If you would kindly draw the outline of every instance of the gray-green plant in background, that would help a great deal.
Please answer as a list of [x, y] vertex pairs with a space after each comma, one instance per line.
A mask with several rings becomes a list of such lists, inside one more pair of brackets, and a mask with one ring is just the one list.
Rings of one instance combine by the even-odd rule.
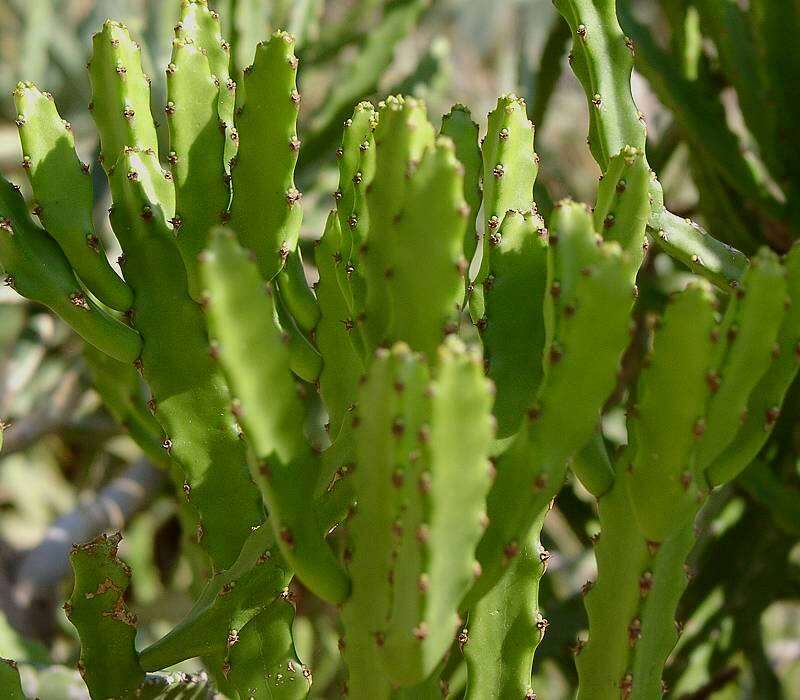
[[[188, 616], [156, 643], [136, 649], [136, 620], [125, 601], [131, 570], [117, 558], [118, 536], [105, 535], [72, 551], [75, 586], [66, 610], [82, 641], [79, 668], [93, 698], [192, 697], [208, 691], [202, 678], [174, 682], [158, 672], [189, 658], [201, 657], [218, 691], [231, 698], [306, 698], [313, 676], [294, 648], [291, 578], [339, 609], [348, 695], [359, 700], [438, 697], [464, 658], [467, 698], [532, 698], [531, 661], [548, 623], [539, 610], [537, 590], [549, 556], [540, 543], [542, 524], [570, 468], [599, 502], [598, 581], [586, 597], [590, 637], [577, 658], [581, 698], [659, 698], [663, 666], [675, 642], [674, 611], [685, 584], [683, 566], [692, 542], [692, 522], [709, 490], [732, 479], [757, 455], [774, 426], [784, 394], [796, 375], [800, 320], [800, 260], [794, 248], [783, 261], [765, 249], [748, 259], [665, 209], [660, 184], [646, 162], [644, 124], [631, 96], [632, 46], [620, 29], [612, 0], [558, 0], [573, 35], [572, 65], [588, 96], [589, 146], [603, 173], [593, 209], [565, 199], [545, 222], [532, 198], [539, 163], [524, 101], [510, 94], [499, 98], [482, 139], [466, 108], [456, 105], [437, 129], [420, 100], [399, 96], [357, 105], [345, 126], [338, 154], [339, 186], [314, 258], [320, 281], [308, 287], [299, 242], [303, 203], [294, 172], [303, 152], [294, 37], [281, 30], [256, 47], [254, 61], [238, 77], [216, 15], [203, 0], [185, 0], [166, 74], [169, 147], [160, 149], [138, 47], [124, 26], [109, 20], [93, 39], [91, 109], [113, 198], [110, 223], [122, 250], [120, 279], [108, 263], [91, 219], [92, 184], [50, 96], [25, 82], [15, 90], [17, 118], [38, 226], [17, 187], [0, 182], [0, 256], [9, 286], [58, 313], [85, 341], [98, 392], [144, 451], [166, 467], [180, 500], [184, 539], [201, 589]], [[612, 461], [597, 429], [603, 406], [617, 386], [637, 295], [636, 280], [652, 241], [700, 274], [672, 302], [659, 323], [629, 411], [629, 445]], [[316, 390], [327, 408], [327, 436], [306, 431], [308, 395]], [[0, 676], [9, 697], [22, 695], [12, 664]], [[415, 3], [391, 3], [405, 23], [413, 22]], [[330, 101], [334, 112], [358, 97], [348, 94]], [[140, 374], [151, 393], [140, 395]]]

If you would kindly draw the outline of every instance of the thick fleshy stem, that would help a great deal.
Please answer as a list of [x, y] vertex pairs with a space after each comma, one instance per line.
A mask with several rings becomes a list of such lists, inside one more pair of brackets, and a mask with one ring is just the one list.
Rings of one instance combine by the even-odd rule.
[[[462, 251], [468, 208], [463, 197], [463, 168], [457, 160], [453, 143], [448, 137], [438, 137], [423, 155], [413, 175], [408, 179], [403, 207], [398, 213], [391, 232], [391, 256], [385, 272], [385, 283], [390, 299], [389, 321], [382, 342], [387, 343], [405, 341], [412, 349], [424, 353], [432, 362], [444, 338], [456, 332], [459, 310], [463, 302], [467, 264]], [[370, 235], [368, 246], [377, 245], [378, 241]]]
[[93, 201], [93, 189], [89, 166], [80, 161], [75, 151], [74, 138], [70, 124], [60, 117], [51, 94], [40, 92], [32, 83], [19, 83], [14, 93], [20, 139], [24, 154], [23, 165], [31, 183], [35, 200], [33, 209], [47, 231], [59, 244], [76, 274], [94, 295], [110, 307], [123, 312], [131, 306], [133, 298], [131, 291], [111, 268], [100, 240], [95, 231], [92, 217]]
[[512, 210], [507, 212], [499, 229], [489, 237], [487, 276], [483, 283], [485, 312], [477, 324], [483, 343], [488, 377], [496, 384], [494, 414], [498, 423], [498, 437], [507, 437], [519, 429], [526, 411], [533, 403], [543, 375], [542, 355], [545, 345], [544, 300], [546, 296], [548, 253], [548, 233], [541, 218], [532, 211], [520, 212]]
[[322, 598], [339, 604], [345, 599], [349, 586], [346, 575], [325, 540], [325, 524], [317, 522], [316, 513], [308, 511], [308, 501], [315, 489], [319, 472], [319, 460], [303, 434], [304, 408], [290, 370], [290, 352], [283, 335], [273, 320], [274, 311], [270, 288], [266, 288], [257, 267], [229, 230], [219, 229], [213, 235], [209, 248], [200, 258], [206, 294], [209, 325], [219, 360], [227, 378], [233, 395], [232, 411], [247, 437], [255, 457], [252, 473], [261, 489], [276, 539], [283, 555], [307, 586]]
[[337, 151], [339, 172], [339, 185], [334, 195], [337, 210], [329, 214], [323, 234], [314, 252], [319, 278], [315, 289], [320, 309], [320, 316], [315, 331], [316, 344], [323, 358], [323, 366], [319, 379], [319, 389], [329, 413], [328, 430], [332, 440], [337, 440], [347, 415], [355, 406], [358, 378], [364, 370], [365, 352], [362, 324], [356, 321], [365, 308], [366, 292], [363, 271], [360, 267], [359, 247], [365, 242], [369, 224], [369, 214], [365, 200], [365, 194], [374, 174], [375, 146], [372, 133], [376, 123], [375, 109], [368, 101], [357, 104], [351, 118], [345, 122], [341, 146]]
[[182, 468], [185, 480], [184, 495], [198, 511], [197, 537], [212, 557], [216, 569], [225, 569], [234, 562], [252, 527], [260, 524], [264, 517], [260, 496], [247, 470], [246, 453], [229, 411], [230, 399], [225, 383], [209, 349], [205, 324], [201, 309], [188, 295], [188, 279], [173, 236], [154, 195], [165, 176], [153, 152], [126, 149], [111, 174], [111, 186], [114, 202], [110, 221], [125, 253], [124, 276], [136, 293], [133, 320], [145, 341], [137, 363], [152, 392], [149, 405], [163, 430], [162, 447]]
[[[339, 269], [344, 263], [345, 257], [341, 251], [343, 238], [339, 216], [334, 212], [330, 212], [326, 224], [324, 233], [315, 250], [315, 258], [319, 276], [316, 292], [321, 311], [321, 316], [316, 328], [316, 342], [324, 363], [319, 378], [320, 391], [329, 413], [328, 431], [334, 441], [339, 434], [348, 413], [352, 411], [356, 400], [358, 378], [363, 371], [364, 366], [360, 353], [357, 349], [359, 333], [340, 283]], [[359, 274], [353, 269], [352, 275]]]
[[629, 316], [633, 301], [632, 261], [616, 242], [599, 243], [589, 210], [572, 202], [558, 204], [551, 225], [545, 315], [544, 377], [520, 430], [509, 447], [496, 461], [497, 476], [487, 499], [489, 526], [478, 547], [477, 554], [483, 573], [463, 603], [471, 606], [498, 581], [519, 550], [519, 540], [528, 533], [535, 518], [560, 489], [566, 472], [567, 462], [592, 437], [603, 404], [613, 389], [620, 360], [628, 341]]
[[393, 307], [391, 295], [392, 287], [385, 282], [393, 273], [393, 261], [396, 250], [402, 243], [398, 229], [412, 180], [409, 175], [415, 172], [424, 154], [433, 144], [435, 137], [434, 129], [428, 120], [424, 103], [416, 99], [391, 96], [379, 105], [378, 122], [374, 135], [376, 154], [375, 174], [365, 198], [369, 214], [369, 231], [366, 243], [361, 245], [360, 252], [366, 285], [365, 313], [358, 315], [357, 322], [362, 324], [368, 352], [373, 352], [387, 337], [391, 327]]
[[795, 245], [785, 257], [784, 266], [786, 270], [789, 307], [779, 333], [776, 346], [777, 355], [752, 392], [747, 406], [744, 422], [732, 442], [707, 466], [706, 473], [711, 486], [716, 486], [732, 479], [743, 471], [757, 456], [771, 435], [779, 417], [782, 403], [800, 368], [800, 246]]
[[[236, 154], [238, 147], [237, 139], [230, 137], [234, 131], [234, 112], [235, 108], [237, 71], [232, 68], [232, 60], [236, 52], [235, 42], [232, 37], [237, 23], [231, 21], [230, 26], [232, 36], [230, 43], [222, 36], [220, 17], [215, 11], [209, 9], [207, 0], [182, 0], [180, 21], [175, 28], [176, 39], [194, 43], [207, 58], [212, 75], [216, 78], [219, 95], [217, 106], [220, 124], [225, 133], [225, 169], [228, 170], [230, 161]], [[235, 15], [235, 2], [232, 2], [229, 11], [232, 17]]]
[[[595, 478], [597, 469], [607, 472], [602, 460], [587, 460], [580, 466], [584, 476], [604, 490], [598, 493], [601, 531], [597, 547], [598, 581], [585, 600], [589, 616], [589, 639], [578, 658], [579, 698], [643, 700], [659, 696], [663, 667], [677, 639], [673, 616], [685, 586], [684, 563], [694, 541], [693, 522], [709, 491], [710, 468], [745, 434], [744, 446], [751, 440], [752, 426], [741, 420], [745, 407], [771, 405], [798, 370], [794, 347], [800, 328], [794, 307], [797, 302], [797, 256], [794, 252], [784, 268], [774, 254], [764, 249], [753, 260], [721, 320], [716, 316], [717, 298], [708, 282], [693, 281], [671, 301], [656, 331], [651, 352], [638, 383], [637, 399], [628, 417], [629, 448], [617, 460], [613, 487]], [[777, 417], [777, 409], [755, 417], [766, 437]], [[673, 389], [679, 381], [683, 389], [677, 397]]]
[[225, 657], [246, 625], [270, 606], [273, 600], [280, 596], [290, 581], [291, 571], [279, 554], [271, 528], [264, 524], [255, 530], [248, 539], [235, 563], [230, 569], [217, 573], [208, 581], [189, 612], [167, 635], [140, 652], [140, 665], [147, 671], [160, 670], [188, 658], [215, 655]]
[[[100, 133], [101, 154], [100, 159], [107, 172], [113, 168], [120, 154], [125, 147], [158, 150], [158, 140], [150, 106], [150, 80], [143, 72], [141, 60], [141, 48], [131, 38], [125, 25], [108, 20], [100, 31], [93, 36], [93, 54], [88, 66], [92, 90], [92, 102], [88, 105]], [[159, 201], [162, 207], [168, 210], [169, 188], [164, 187], [168, 197]]]
[[258, 44], [253, 64], [244, 71], [244, 78], [237, 97], [236, 130], [230, 136], [239, 142], [239, 149], [231, 168], [234, 194], [230, 210], [230, 223], [242, 244], [255, 253], [261, 273], [266, 280], [272, 280], [284, 266], [287, 258], [296, 249], [302, 217], [301, 194], [294, 184], [294, 172], [300, 145], [297, 133], [297, 120], [301, 99], [296, 80], [298, 61], [294, 54], [294, 38], [284, 32], [276, 32], [269, 41]]
[[141, 349], [141, 339], [138, 333], [116, 319], [95, 303], [82, 287], [64, 253], [57, 243], [31, 220], [24, 200], [18, 188], [0, 177], [0, 261], [5, 273], [5, 283], [26, 298], [49, 307], [90, 344], [119, 361], [131, 363], [138, 357]]
[[464, 198], [469, 208], [469, 212], [464, 240], [464, 257], [471, 263], [477, 249], [478, 235], [476, 228], [477, 219], [482, 201], [481, 181], [483, 173], [482, 153], [479, 143], [479, 127], [472, 119], [469, 109], [457, 103], [442, 119], [440, 134], [448, 137], [453, 141], [457, 158], [464, 169]]
[[538, 172], [538, 157], [534, 150], [534, 139], [535, 127], [528, 119], [524, 100], [511, 93], [499, 98], [496, 107], [488, 116], [487, 134], [482, 142], [483, 184], [483, 214], [484, 222], [481, 247], [482, 252], [480, 266], [470, 286], [469, 303], [470, 313], [474, 323], [478, 323], [485, 313], [485, 281], [489, 275], [490, 251], [506, 212], [513, 209], [522, 212], [534, 210], [533, 190]]
[[[488, 454], [495, 427], [490, 412], [492, 400], [490, 383], [483, 376], [481, 354], [476, 350], [468, 352], [461, 342], [452, 337], [439, 350], [436, 368], [429, 384], [423, 388], [421, 414], [425, 419], [416, 434], [409, 434], [412, 449], [405, 464], [398, 463], [393, 474], [393, 485], [400, 489], [401, 507], [394, 525], [395, 551], [391, 577], [392, 607], [381, 651], [388, 674], [394, 682], [406, 687], [420, 683], [432, 673], [450, 646], [461, 622], [458, 612], [461, 597], [480, 573], [473, 555], [476, 544], [486, 526], [485, 499], [491, 481]], [[398, 417], [411, 428], [414, 406], [421, 398], [408, 396], [407, 415]], [[399, 477], [403, 483], [397, 487]]]
[[474, 606], [465, 627], [459, 634], [458, 642], [464, 654], [468, 669], [467, 700], [501, 700], [505, 698], [531, 699], [536, 697], [531, 681], [534, 654], [549, 624], [538, 608], [539, 583], [546, 570], [549, 553], [542, 547], [539, 539], [543, 521], [549, 509], [545, 509], [540, 514], [514, 560], [495, 587]]
[[88, 544], [73, 547], [69, 560], [76, 576], [72, 594], [65, 606], [67, 617], [77, 629], [81, 642], [81, 654], [78, 667], [93, 698], [130, 697], [144, 679], [144, 672], [139, 664], [134, 644], [137, 621], [126, 605], [124, 595], [130, 583], [130, 569], [116, 556], [121, 534], [110, 535], [103, 534]]
[[[421, 356], [402, 344], [377, 352], [360, 394], [354, 483], [359, 505], [349, 528], [349, 565], [353, 591], [342, 613], [345, 626], [344, 657], [350, 672], [350, 693], [353, 698], [386, 697], [391, 683], [407, 688], [422, 682], [437, 667], [458, 630], [458, 603], [478, 572], [471, 554], [485, 524], [484, 499], [490, 483], [486, 459], [492, 434], [489, 387], [482, 374], [480, 356], [466, 351], [460, 341], [451, 338], [441, 349], [433, 382]], [[465, 434], [460, 428], [465, 420], [472, 428]], [[453, 411], [457, 395], [461, 404], [458, 414]], [[383, 662], [376, 668], [369, 660]]]
[[648, 541], [636, 527], [631, 527], [634, 518], [626, 491], [624, 471], [612, 489], [599, 501], [601, 533], [595, 547], [598, 569], [598, 581], [584, 585], [585, 602], [589, 618], [589, 640], [578, 642], [577, 666], [579, 675], [578, 700], [648, 700], [662, 696], [661, 671], [668, 655], [677, 640], [677, 631], [673, 617], [678, 600], [686, 585], [686, 576], [682, 566], [694, 540], [690, 522], [660, 545]]
[[[634, 103], [630, 87], [630, 80], [633, 67], [633, 42], [623, 34], [616, 16], [616, 0], [554, 0], [556, 7], [570, 26], [573, 36], [571, 65], [587, 96], [590, 119], [588, 140], [593, 156], [604, 173], [607, 169], [611, 158], [626, 146], [644, 149], [646, 135], [645, 119]], [[688, 266], [692, 270], [724, 288], [741, 277], [748, 263], [746, 256], [710, 236], [697, 224], [671, 214], [664, 206], [661, 184], [654, 179], [651, 186], [652, 207], [648, 224], [650, 234], [665, 251]]]
[[[221, 126], [218, 108], [220, 96], [219, 78], [212, 74], [209, 58], [199, 45], [193, 42], [177, 39], [173, 43], [171, 61], [167, 68], [167, 98], [166, 117], [170, 133], [170, 150], [168, 158], [175, 187], [176, 211], [173, 223], [177, 244], [187, 271], [190, 294], [194, 300], [200, 301], [202, 289], [197, 270], [197, 256], [206, 244], [211, 228], [227, 220], [230, 197], [230, 189], [225, 170], [225, 130]], [[182, 21], [184, 25], [189, 21], [184, 17]]]

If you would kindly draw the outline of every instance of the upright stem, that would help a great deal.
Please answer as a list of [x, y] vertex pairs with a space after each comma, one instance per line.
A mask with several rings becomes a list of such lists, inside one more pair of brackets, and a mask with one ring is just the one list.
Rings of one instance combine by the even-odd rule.
[[468, 671], [467, 700], [481, 700], [536, 697], [531, 685], [531, 671], [535, 652], [544, 634], [547, 624], [539, 610], [538, 598], [540, 581], [546, 569], [548, 554], [542, 547], [540, 540], [543, 522], [550, 509], [545, 507], [538, 515], [520, 550], [501, 579], [469, 612], [468, 624], [459, 641], [462, 645]]
[[601, 534], [595, 549], [598, 569], [598, 580], [587, 594], [585, 602], [589, 618], [589, 638], [577, 659], [579, 678], [578, 700], [656, 700], [662, 696], [662, 672], [668, 656], [677, 641], [678, 633], [674, 617], [679, 600], [686, 586], [684, 563], [694, 542], [693, 526], [691, 522], [677, 530], [663, 544], [648, 542], [639, 531], [627, 493], [626, 472], [620, 470], [615, 485], [599, 502]]

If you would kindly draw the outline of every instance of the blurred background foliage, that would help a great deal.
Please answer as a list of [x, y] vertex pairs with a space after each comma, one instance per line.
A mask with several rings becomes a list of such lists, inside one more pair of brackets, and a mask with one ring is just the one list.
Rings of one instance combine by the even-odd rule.
[[[49, 700], [86, 697], [73, 665], [78, 653], [76, 634], [59, 607], [70, 587], [66, 555], [70, 545], [105, 529], [126, 529], [121, 554], [134, 570], [131, 603], [139, 618], [143, 644], [160, 637], [190, 608], [193, 589], [189, 568], [180, 553], [180, 527], [174, 502], [157, 469], [142, 459], [94, 394], [80, 343], [56, 318], [4, 289], [0, 293], [0, 414], [6, 428], [0, 471], [0, 656], [21, 660], [27, 694]], [[334, 162], [342, 122], [357, 101], [402, 91], [426, 98], [433, 121], [456, 101], [468, 105], [480, 123], [501, 93], [513, 91], [527, 98], [542, 165], [536, 200], [545, 212], [550, 201], [568, 195], [590, 201], [599, 174], [586, 146], [586, 99], [567, 67], [568, 30], [547, 0], [221, 0], [214, 5], [221, 13], [238, 68], [248, 64], [256, 42], [278, 27], [295, 33], [302, 67], [301, 159], [298, 179], [305, 193], [303, 235], [308, 245], [319, 237], [336, 181]], [[770, 447], [736, 484], [715, 493], [698, 524], [700, 538], [692, 559], [692, 581], [682, 604], [684, 633], [667, 670], [669, 698], [728, 700], [800, 699], [800, 509], [798, 392], [794, 390]], [[179, 3], [163, 0], [0, 0], [0, 157], [0, 171], [19, 185], [25, 184], [10, 92], [19, 79], [31, 80], [53, 93], [63, 116], [72, 123], [81, 157], [95, 163], [97, 146], [87, 107], [89, 86], [85, 68], [91, 35], [108, 16], [125, 22], [142, 45], [146, 70], [152, 78], [154, 113], [164, 109], [164, 76]], [[598, 530], [592, 498], [576, 484], [563, 491], [546, 525], [546, 545], [553, 554], [542, 588], [541, 606], [553, 621], [537, 654], [535, 687], [544, 700], [569, 698], [576, 680], [572, 655], [586, 626], [580, 586], [593, 577], [591, 538]], [[781, 249], [783, 240], [730, 192], [709, 189], [717, 182], [694, 152], [666, 92], [650, 82], [659, 71], [642, 64], [632, 87], [649, 126], [648, 158], [661, 177], [672, 211], [697, 218], [716, 236], [748, 251], [760, 241]], [[314, 670], [313, 698], [339, 698], [342, 680], [335, 615], [298, 587], [296, 634], [299, 654]], [[638, 21], [672, 67], [686, 65], [679, 34], [692, 23], [692, 0], [624, 0], [624, 15]], [[637, 313], [641, 328], [627, 362], [633, 366], [641, 358], [649, 319], [687, 276], [663, 255], [653, 255], [641, 277]], [[715, 45], [701, 40], [697, 57], [733, 131], [747, 138], [736, 96], [718, 69]], [[624, 390], [610, 400], [603, 424], [607, 439], [624, 443]], [[108, 193], [97, 187], [97, 220], [107, 230]], [[447, 697], [458, 698], [464, 680], [455, 669]]]

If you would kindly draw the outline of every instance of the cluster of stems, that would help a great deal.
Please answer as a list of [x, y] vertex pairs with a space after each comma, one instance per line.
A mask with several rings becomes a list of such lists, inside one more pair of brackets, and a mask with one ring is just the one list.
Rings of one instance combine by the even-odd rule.
[[[9, 286], [58, 313], [84, 340], [97, 391], [143, 451], [168, 471], [179, 499], [184, 549], [202, 589], [191, 611], [172, 631], [146, 648], [136, 648], [136, 619], [125, 600], [131, 572], [117, 557], [118, 536], [105, 536], [73, 550], [74, 590], [65, 610], [81, 639], [80, 670], [93, 698], [194, 697], [202, 681], [192, 678], [175, 687], [157, 672], [199, 656], [218, 691], [231, 698], [304, 698], [313, 678], [293, 646], [291, 578], [339, 609], [349, 698], [364, 700], [437, 696], [464, 655], [467, 700], [535, 697], [531, 674], [534, 652], [548, 624], [538, 607], [538, 586], [549, 556], [540, 543], [541, 526], [570, 469], [599, 503], [598, 580], [585, 597], [590, 627], [577, 659], [581, 699], [657, 699], [664, 665], [676, 639], [674, 612], [685, 584], [683, 566], [693, 541], [692, 524], [710, 490], [733, 479], [758, 454], [775, 424], [785, 392], [795, 377], [800, 336], [800, 250], [781, 258], [765, 249], [748, 259], [664, 208], [662, 189], [645, 156], [646, 129], [631, 96], [632, 49], [617, 22], [614, 0], [556, 0], [573, 34], [572, 66], [587, 93], [590, 115], [589, 146], [603, 173], [592, 208], [566, 199], [555, 205], [546, 222], [532, 199], [539, 161], [523, 99], [502, 95], [483, 133], [459, 104], [435, 127], [420, 99], [398, 96], [356, 106], [338, 147], [339, 185], [313, 260], [320, 281], [309, 287], [299, 244], [303, 198], [295, 183], [300, 103], [293, 36], [279, 31], [261, 45], [237, 82], [216, 16], [203, 0], [184, 0], [167, 75], [168, 149], [160, 150], [139, 49], [123, 25], [109, 21], [93, 39], [91, 108], [113, 200], [109, 221], [121, 249], [121, 278], [109, 263], [92, 219], [92, 180], [50, 95], [25, 82], [15, 90], [19, 131], [34, 203], [4, 179], [0, 184], [0, 257]], [[631, 385], [627, 446], [612, 458], [598, 427], [605, 404], [619, 383], [637, 296], [636, 281], [652, 242], [699, 274], [672, 300], [654, 332], [645, 365]], [[309, 395], [317, 392], [327, 413], [325, 436], [307, 437]]]

